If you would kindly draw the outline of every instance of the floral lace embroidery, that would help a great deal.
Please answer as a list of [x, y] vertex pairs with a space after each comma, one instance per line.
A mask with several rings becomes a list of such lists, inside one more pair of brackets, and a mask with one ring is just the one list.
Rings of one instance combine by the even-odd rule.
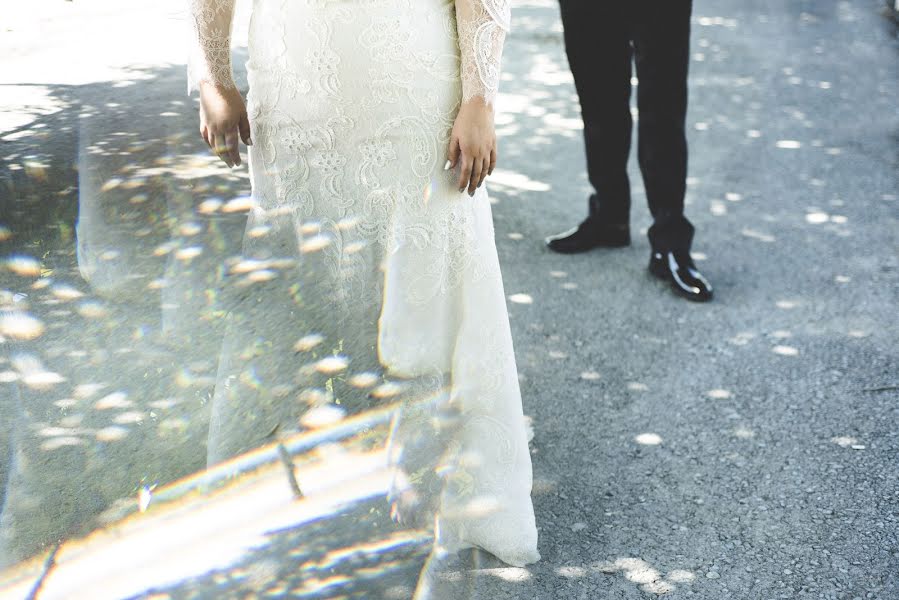
[[[489, 104], [493, 103], [498, 90], [503, 46], [511, 22], [511, 0], [456, 0], [456, 9], [463, 89], [463, 102], [480, 96]], [[206, 81], [228, 88], [235, 88], [231, 58], [231, 30], [235, 0], [189, 0], [194, 36], [188, 71], [188, 91], [197, 89], [200, 83]], [[307, 60], [313, 72], [319, 74], [321, 86], [333, 94], [337, 82], [334, 73], [337, 57], [333, 52], [325, 49], [309, 53]], [[397, 23], [381, 23], [381, 30], [374, 35], [383, 34], [384, 43], [376, 50], [394, 59], [394, 64], [400, 65], [405, 57], [401, 55], [404, 40], [393, 37], [402, 30]], [[287, 79], [288, 93], [295, 97], [297, 93], [309, 91], [308, 80]]]
[[188, 92], [199, 88], [200, 83], [207, 82], [226, 88], [235, 88], [231, 58], [231, 32], [235, 0], [189, 0], [189, 8], [192, 19], [192, 30], [194, 37], [188, 62]]
[[510, 30], [511, 10], [511, 0], [456, 0], [459, 45], [461, 52], [461, 74], [463, 86], [463, 101], [468, 101], [476, 97], [482, 97], [487, 104], [492, 104], [498, 91], [502, 51], [506, 35]]
[[[531, 474], [512, 345], [486, 190], [480, 188], [474, 198], [455, 192], [453, 173], [441, 170], [459, 103], [479, 97], [494, 103], [499, 81], [501, 51], [509, 25], [510, 0], [355, 0], [352, 5], [336, 0], [255, 0], [247, 73], [250, 86], [247, 105], [254, 144], [249, 150], [254, 202], [250, 225], [270, 231], [265, 237], [245, 238], [244, 255], [261, 260], [294, 260], [298, 273], [314, 274], [300, 293], [320, 300], [304, 318], [334, 320], [333, 328], [355, 348], [377, 340], [378, 354], [371, 363], [394, 375], [419, 380], [432, 375], [436, 382], [422, 389], [447, 390], [462, 413], [459, 457], [446, 456], [458, 466], [448, 477], [441, 528], [447, 545], [474, 543], [495, 552], [514, 565], [536, 560], [536, 532], [530, 498]], [[191, 56], [189, 88], [194, 90], [202, 80], [233, 87], [229, 46], [234, 0], [191, 0], [196, 47]], [[414, 418], [406, 419], [412, 432], [397, 442], [416, 440]], [[492, 498], [498, 509], [483, 513], [484, 501]], [[373, 358], [347, 350], [353, 361]], [[471, 460], [473, 450], [482, 456], [481, 462]], [[465, 517], [472, 510], [484, 517]], [[419, 450], [409, 447], [405, 459]]]

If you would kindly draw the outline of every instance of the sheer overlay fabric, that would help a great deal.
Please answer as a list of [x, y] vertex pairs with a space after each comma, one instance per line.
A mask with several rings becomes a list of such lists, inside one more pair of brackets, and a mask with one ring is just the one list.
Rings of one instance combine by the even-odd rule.
[[[532, 472], [514, 354], [487, 192], [482, 186], [472, 198], [456, 189], [456, 175], [443, 169], [453, 123], [462, 101], [478, 97], [493, 103], [497, 90], [503, 41], [509, 28], [510, 10], [508, 0], [255, 0], [250, 24], [247, 105], [253, 142], [248, 152], [253, 196], [242, 255], [229, 263], [229, 327], [220, 357], [209, 440], [210, 464], [259, 445], [274, 428], [306, 423], [306, 416], [327, 407], [359, 412], [391, 403], [398, 405], [386, 453], [397, 471], [390, 497], [401, 515], [436, 515], [436, 544], [450, 551], [473, 546], [484, 548], [511, 565], [524, 565], [539, 559], [531, 498]], [[234, 87], [229, 46], [234, 0], [191, 0], [195, 42], [189, 66], [189, 91], [204, 81]]]

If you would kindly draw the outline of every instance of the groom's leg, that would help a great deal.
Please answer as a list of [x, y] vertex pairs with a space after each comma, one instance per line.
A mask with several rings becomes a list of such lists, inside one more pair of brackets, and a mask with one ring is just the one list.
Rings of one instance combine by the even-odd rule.
[[687, 171], [687, 145], [685, 133], [685, 122], [687, 111], [687, 85], [691, 7], [691, 0], [667, 0], [663, 2], [636, 0], [635, 5], [634, 45], [638, 80], [638, 155], [649, 205], [654, 221], [648, 235], [655, 251], [688, 251], [692, 240], [693, 228], [684, 215], [684, 201]]
[[566, 51], [580, 101], [584, 127], [588, 175], [595, 192], [590, 199], [590, 217], [596, 217], [597, 222], [606, 225], [627, 225], [629, 220], [630, 190], [627, 174], [627, 162], [630, 149], [632, 122], [630, 107], [632, 46], [630, 42], [627, 13], [623, 6], [626, 2], [600, 0], [560, 0]]

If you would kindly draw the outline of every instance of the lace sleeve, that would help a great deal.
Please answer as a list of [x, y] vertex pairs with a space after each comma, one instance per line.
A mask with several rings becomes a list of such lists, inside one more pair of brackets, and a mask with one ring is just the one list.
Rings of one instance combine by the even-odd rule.
[[199, 88], [200, 83], [206, 81], [227, 88], [236, 88], [233, 77], [231, 58], [231, 32], [235, 0], [188, 0], [192, 35], [188, 65], [188, 93]]
[[464, 102], [480, 96], [489, 104], [493, 104], [498, 89], [502, 52], [505, 39], [510, 27], [511, 13], [511, 0], [455, 0], [458, 35], [461, 55], [461, 72]]

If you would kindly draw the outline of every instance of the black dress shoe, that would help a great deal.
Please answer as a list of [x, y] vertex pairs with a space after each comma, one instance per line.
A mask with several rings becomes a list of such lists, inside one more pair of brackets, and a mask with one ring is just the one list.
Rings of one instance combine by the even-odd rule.
[[612, 248], [628, 246], [630, 242], [630, 234], [628, 225], [604, 225], [595, 223], [592, 219], [588, 218], [580, 224], [577, 228], [546, 238], [546, 244], [551, 250], [561, 253], [578, 253], [588, 251], [599, 247]]
[[649, 265], [649, 271], [658, 278], [669, 281], [673, 289], [680, 295], [694, 301], [702, 302], [711, 300], [713, 296], [712, 286], [697, 270], [688, 252], [668, 252], [653, 252]]

